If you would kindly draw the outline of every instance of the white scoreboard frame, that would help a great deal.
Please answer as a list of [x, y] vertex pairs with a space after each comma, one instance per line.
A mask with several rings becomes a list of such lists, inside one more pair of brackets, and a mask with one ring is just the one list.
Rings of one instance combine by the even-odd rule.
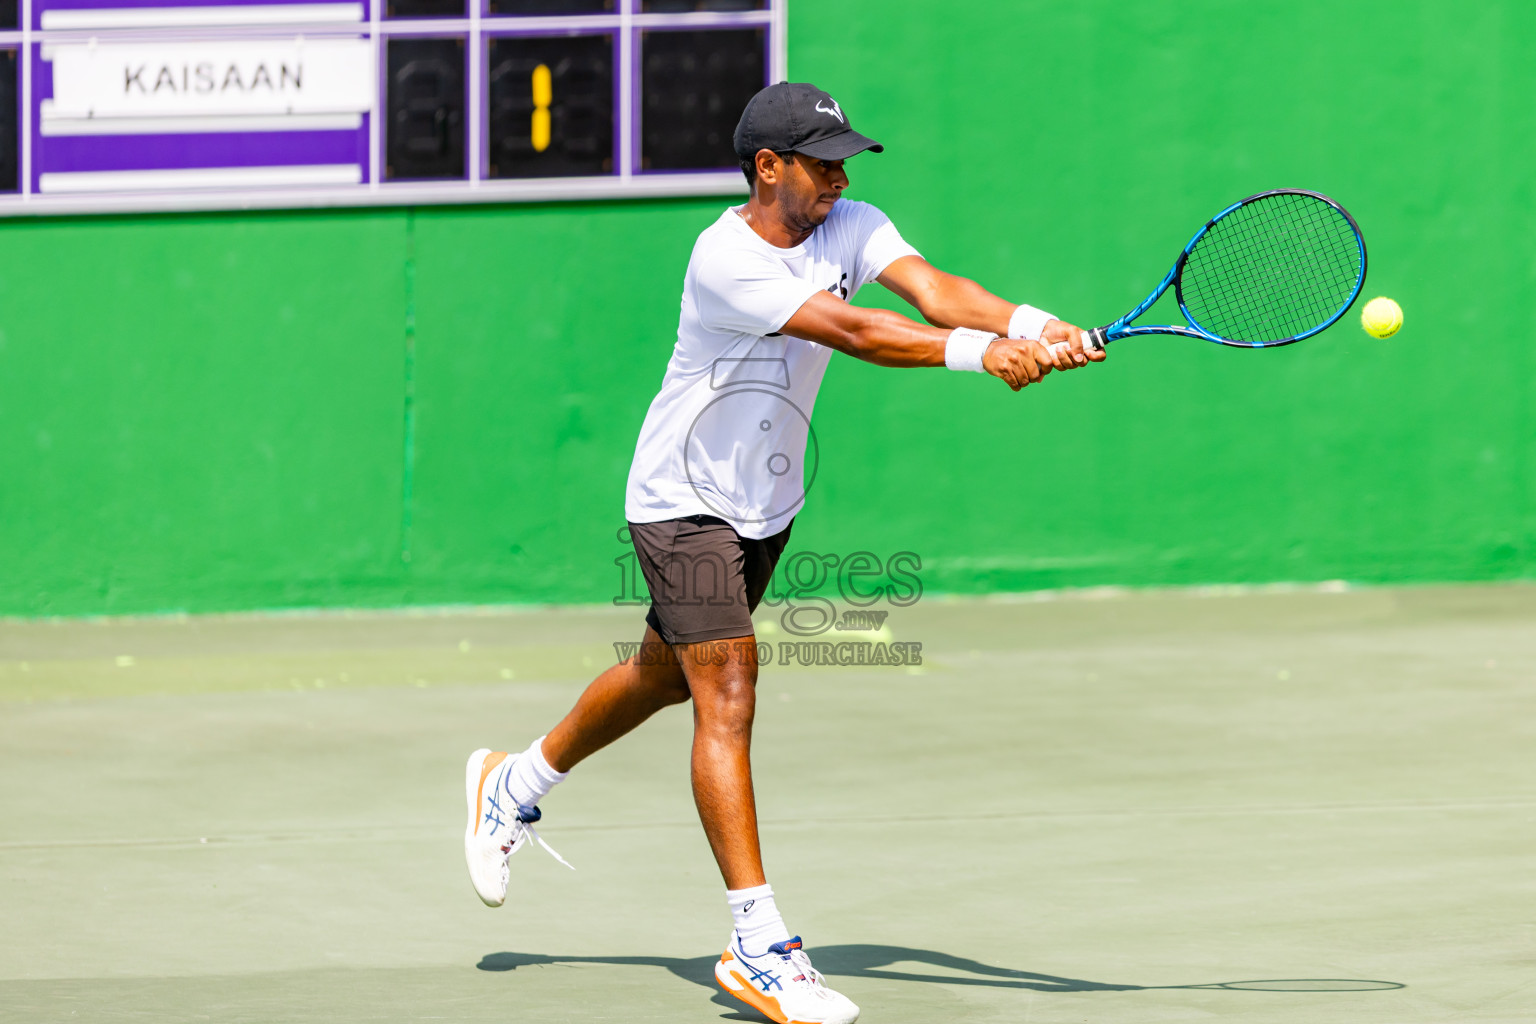
[[[44, 194], [33, 190], [33, 70], [39, 47], [49, 43], [80, 43], [96, 35], [81, 29], [35, 29], [34, 0], [19, 0], [20, 30], [0, 31], [0, 48], [18, 49], [18, 192], [0, 195], [0, 219], [27, 216], [508, 203], [742, 195], [747, 186], [739, 170], [680, 173], [637, 173], [632, 165], [634, 117], [634, 32], [653, 25], [680, 29], [764, 25], [769, 31], [769, 82], [787, 79], [787, 0], [767, 0], [768, 8], [739, 13], [636, 14], [639, 0], [620, 0], [618, 14], [517, 18], [519, 27], [532, 31], [579, 27], [618, 32], [619, 142], [615, 173], [601, 176], [512, 179], [492, 179], [481, 176], [480, 131], [467, 131], [466, 178], [449, 181], [382, 181], [383, 89], [375, 89], [369, 120], [369, 180], [360, 184]], [[467, 18], [383, 20], [380, 9], [387, 0], [369, 0], [367, 28], [377, 79], [386, 39], [394, 35], [462, 34], [468, 38], [466, 123], [479, 125], [486, 86], [483, 47], [481, 4], [472, 0]], [[174, 31], [174, 38], [195, 38], [197, 33], [184, 28]]]

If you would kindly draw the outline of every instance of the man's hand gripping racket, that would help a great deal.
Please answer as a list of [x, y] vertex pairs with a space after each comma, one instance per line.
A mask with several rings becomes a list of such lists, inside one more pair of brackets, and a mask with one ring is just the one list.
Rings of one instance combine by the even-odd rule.
[[[1040, 339], [1032, 340], [1000, 337], [993, 341], [983, 358], [983, 367], [988, 373], [1001, 379], [1015, 391], [1038, 381], [1053, 370], [1068, 370], [1092, 361], [1102, 361], [1105, 357], [1104, 350], [1086, 350], [1088, 333], [1068, 323], [1052, 319], [1046, 326]], [[1073, 339], [1078, 339], [1078, 346], [1074, 354]]]
[[[1135, 335], [1169, 334], [1197, 338], [1222, 345], [1249, 348], [1276, 347], [1312, 337], [1337, 321], [1352, 305], [1362, 289], [1367, 267], [1366, 245], [1355, 221], [1337, 202], [1318, 193], [1302, 190], [1272, 190], [1248, 197], [1219, 212], [1193, 236], [1161, 283], [1134, 309], [1108, 325], [1083, 332], [1083, 350], [1100, 353], [1108, 342]], [[1130, 326], [1172, 286], [1187, 325]], [[1070, 358], [1070, 341], [1045, 337], [1054, 359]]]

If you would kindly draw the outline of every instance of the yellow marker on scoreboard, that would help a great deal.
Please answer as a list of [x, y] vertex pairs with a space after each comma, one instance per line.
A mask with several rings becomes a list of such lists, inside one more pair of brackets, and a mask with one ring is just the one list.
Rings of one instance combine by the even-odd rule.
[[532, 95], [535, 108], [532, 115], [531, 134], [532, 146], [536, 152], [543, 152], [550, 146], [551, 132], [552, 75], [549, 66], [540, 63], [534, 70], [532, 76]]

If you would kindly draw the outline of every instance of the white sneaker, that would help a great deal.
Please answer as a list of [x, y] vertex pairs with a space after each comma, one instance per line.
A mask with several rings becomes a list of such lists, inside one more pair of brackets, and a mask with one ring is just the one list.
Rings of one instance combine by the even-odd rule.
[[714, 967], [717, 982], [727, 993], [757, 1010], [779, 1024], [852, 1024], [859, 1016], [859, 1008], [844, 996], [826, 987], [823, 977], [813, 967], [799, 937], [773, 945], [761, 956], [749, 956], [743, 951], [738, 935], [733, 932], [728, 947]]
[[517, 756], [481, 748], [470, 755], [466, 768], [466, 791], [469, 819], [465, 834], [465, 854], [471, 880], [478, 895], [487, 906], [497, 907], [505, 902], [509, 880], [508, 859], [531, 837], [562, 864], [573, 867], [540, 838], [531, 825], [542, 817], [538, 808], [518, 805], [506, 786]]

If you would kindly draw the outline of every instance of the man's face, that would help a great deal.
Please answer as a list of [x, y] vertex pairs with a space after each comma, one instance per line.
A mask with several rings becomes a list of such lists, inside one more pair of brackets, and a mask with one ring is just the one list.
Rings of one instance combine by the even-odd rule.
[[783, 180], [779, 187], [786, 222], [802, 229], [814, 228], [824, 222], [841, 193], [849, 184], [842, 160], [822, 160], [799, 153], [789, 155], [784, 161]]

